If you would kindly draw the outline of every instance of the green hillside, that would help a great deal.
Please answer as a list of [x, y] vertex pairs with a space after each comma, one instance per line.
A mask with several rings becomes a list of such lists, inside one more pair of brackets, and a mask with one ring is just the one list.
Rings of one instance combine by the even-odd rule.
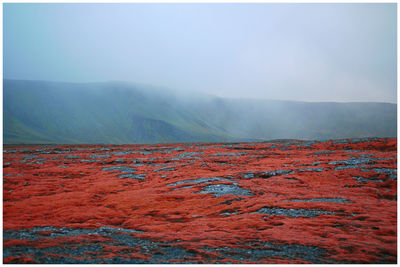
[[396, 105], [381, 103], [315, 103], [263, 100], [246, 100], [226, 99], [202, 95], [191, 95], [163, 90], [148, 86], [118, 82], [100, 83], [69, 83], [37, 81], [3, 80], [3, 140], [5, 144], [54, 143], [78, 144], [85, 143], [114, 144], [180, 142], [214, 142], [276, 139], [281, 138], [320, 139], [361, 137], [371, 136], [395, 137], [397, 125]]

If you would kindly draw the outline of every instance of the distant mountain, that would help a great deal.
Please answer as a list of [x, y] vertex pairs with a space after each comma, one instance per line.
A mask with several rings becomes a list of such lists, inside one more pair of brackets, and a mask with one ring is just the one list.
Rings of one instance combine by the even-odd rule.
[[397, 137], [397, 105], [385, 103], [339, 103], [323, 102], [319, 103], [267, 100], [227, 99], [205, 95], [179, 93], [143, 85], [119, 82], [95, 83], [70, 83], [39, 81], [3, 80], [3, 143], [8, 144], [62, 143], [111, 144], [183, 142], [211, 142], [250, 141], [291, 138], [296, 139], [325, 139], [367, 137]]

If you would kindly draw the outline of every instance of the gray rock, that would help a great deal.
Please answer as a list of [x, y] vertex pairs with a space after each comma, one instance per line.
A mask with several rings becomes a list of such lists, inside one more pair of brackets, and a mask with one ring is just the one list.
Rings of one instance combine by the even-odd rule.
[[212, 193], [217, 197], [224, 195], [238, 195], [246, 196], [250, 196], [254, 195], [250, 193], [250, 190], [239, 187], [236, 185], [232, 184], [226, 185], [228, 184], [220, 184], [216, 185], [209, 185], [203, 188], [203, 191], [197, 192], [200, 193]]

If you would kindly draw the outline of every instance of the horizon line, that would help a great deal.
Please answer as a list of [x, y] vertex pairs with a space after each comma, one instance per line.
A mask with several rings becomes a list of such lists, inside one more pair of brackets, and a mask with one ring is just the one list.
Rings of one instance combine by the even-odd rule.
[[[234, 100], [250, 100], [263, 101], [261, 100], [270, 101], [295, 102], [314, 103], [344, 103], [342, 104], [351, 103], [369, 103], [392, 104], [397, 105], [397, 101], [393, 102], [385, 101], [365, 101], [361, 100], [347, 101], [318, 101], [296, 100], [281, 99], [263, 98], [249, 98], [226, 96], [222, 96], [190, 90], [178, 89], [173, 89], [169, 87], [165, 86], [146, 83], [140, 82], [136, 82], [124, 80], [116, 80], [94, 81], [64, 81], [54, 80], [32, 79], [5, 78], [3, 76], [3, 82], [6, 80], [19, 81], [42, 82], [56, 83], [73, 84], [96, 84], [119, 83], [123, 83], [131, 85], [138, 85], [151, 87], [155, 89], [167, 90], [167, 91], [191, 93], [198, 93], [198, 94], [210, 96], [218, 98]], [[2, 88], [3, 90], [4, 84]]]

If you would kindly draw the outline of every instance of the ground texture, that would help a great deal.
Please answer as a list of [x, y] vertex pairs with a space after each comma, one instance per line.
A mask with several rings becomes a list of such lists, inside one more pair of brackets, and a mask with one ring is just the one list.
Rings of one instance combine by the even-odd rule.
[[397, 263], [397, 139], [374, 139], [326, 140], [319, 142], [285, 140], [257, 143], [211, 144], [114, 145], [38, 146], [5, 146], [3, 153], [3, 263]]

